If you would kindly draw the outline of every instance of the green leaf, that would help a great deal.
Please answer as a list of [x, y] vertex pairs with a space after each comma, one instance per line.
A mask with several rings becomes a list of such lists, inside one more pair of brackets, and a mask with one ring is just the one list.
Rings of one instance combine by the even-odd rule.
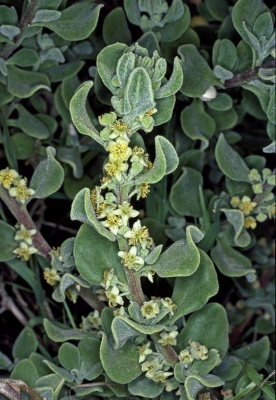
[[36, 369], [34, 365], [30, 360], [26, 359], [19, 361], [15, 366], [10, 376], [11, 379], [23, 381], [25, 384], [31, 387], [34, 387], [36, 381], [39, 377]]
[[218, 65], [230, 71], [233, 70], [237, 62], [237, 51], [235, 46], [231, 40], [227, 39], [218, 40], [214, 43], [212, 55], [212, 60], [214, 67]]
[[94, 338], [88, 337], [81, 340], [78, 345], [78, 348], [80, 356], [80, 362], [85, 364], [86, 370], [87, 371], [91, 369], [96, 364], [100, 362], [100, 353], [99, 355], [100, 347], [100, 340]]
[[31, 328], [27, 327], [25, 327], [21, 332], [17, 338], [13, 346], [12, 353], [15, 360], [23, 360], [24, 358], [28, 358], [31, 353], [36, 351], [38, 344], [36, 337], [36, 336]]
[[72, 220], [78, 220], [87, 224], [94, 227], [99, 234], [105, 237], [111, 241], [115, 241], [116, 237], [113, 233], [103, 226], [96, 216], [95, 212], [91, 203], [90, 195], [90, 191], [88, 188], [84, 188], [77, 194], [72, 204], [71, 212], [70, 216]]
[[[1, 236], [0, 245], [0, 261], [3, 262], [11, 260], [15, 258], [15, 254], [12, 252], [19, 246], [18, 242], [14, 240], [14, 239], [16, 232], [15, 228], [14, 228], [8, 224], [1, 220], [0, 221], [0, 238]], [[4, 190], [6, 189], [2, 188], [0, 190]]]
[[181, 63], [178, 57], [175, 57], [174, 61], [174, 65], [172, 74], [168, 82], [164, 85], [159, 88], [154, 94], [155, 99], [168, 97], [174, 94], [179, 91], [182, 85], [183, 81], [183, 75], [182, 70]]
[[199, 229], [194, 226], [189, 226], [186, 230], [186, 239], [180, 240], [171, 245], [163, 254], [161, 254], [156, 263], [151, 265], [150, 269], [156, 272], [159, 276], [164, 277], [177, 277], [190, 276], [196, 271], [199, 266], [200, 260], [200, 254], [198, 249], [195, 243], [199, 241], [203, 238], [203, 235]]
[[73, 122], [76, 127], [80, 133], [87, 135], [91, 137], [100, 144], [104, 147], [104, 142], [99, 135], [99, 132], [95, 128], [90, 119], [86, 109], [85, 105], [89, 90], [93, 87], [93, 81], [89, 82], [84, 82], [77, 90], [70, 102], [70, 111]]
[[249, 169], [239, 154], [229, 146], [224, 137], [223, 134], [220, 134], [216, 147], [215, 152], [215, 156], [219, 167], [223, 173], [231, 179], [235, 181], [239, 181], [250, 182], [248, 177]]
[[130, 383], [128, 385], [128, 389], [131, 394], [135, 396], [140, 396], [143, 398], [151, 398], [149, 399], [155, 398], [161, 394], [163, 392], [164, 388], [164, 384], [160, 382], [154, 382], [143, 375], [141, 375], [138, 377]]
[[268, 336], [263, 336], [262, 338], [245, 346], [244, 346], [239, 349], [232, 352], [233, 355], [241, 359], [254, 366], [258, 371], [265, 367], [267, 361], [269, 356], [270, 348], [270, 342]]
[[[131, 118], [134, 119], [138, 116], [143, 114], [155, 106], [154, 97], [153, 93], [151, 80], [145, 68], [141, 67], [137, 67], [130, 73], [125, 90], [124, 95], [124, 114], [131, 114]], [[115, 109], [116, 109], [113, 103], [113, 96], [110, 101]]]
[[243, 364], [240, 359], [234, 356], [230, 355], [231, 356], [226, 356], [222, 361], [213, 371], [214, 374], [219, 376], [225, 381], [231, 381], [238, 377], [243, 368]]
[[211, 116], [207, 114], [204, 108], [203, 102], [198, 99], [194, 99], [192, 103], [184, 108], [182, 112], [180, 117], [181, 121], [181, 126], [184, 132], [187, 136], [193, 140], [201, 140], [201, 151], [205, 150], [209, 146], [209, 141], [215, 132], [216, 128], [215, 122]]
[[156, 246], [145, 258], [145, 262], [148, 264], [152, 264], [157, 261], [158, 258], [162, 250], [163, 245], [158, 245], [160, 246]]
[[205, 375], [209, 373], [216, 366], [221, 363], [221, 359], [218, 351], [214, 349], [212, 349], [208, 351], [208, 358], [205, 360], [194, 360], [190, 368], [189, 367], [189, 371], [193, 371], [199, 374]]
[[230, 96], [225, 93], [218, 93], [216, 98], [208, 102], [208, 107], [219, 111], [226, 111], [230, 110], [233, 106], [233, 102], [231, 96]]
[[28, 111], [21, 105], [20, 104], [17, 106], [18, 112], [19, 110], [18, 124], [22, 130], [24, 132], [28, 135], [35, 138], [42, 140], [47, 138], [51, 135], [46, 125], [39, 119]]
[[61, 12], [61, 16], [57, 19], [49, 21], [43, 22], [38, 22], [33, 24], [36, 26], [43, 26], [51, 30], [61, 37], [66, 40], [72, 41], [76, 41], [86, 39], [95, 29], [98, 21], [100, 9], [104, 6], [101, 4], [97, 5], [92, 3], [79, 2], [68, 7]]
[[178, 164], [178, 157], [176, 152], [172, 144], [165, 138], [161, 136], [155, 136], [155, 144], [156, 154], [154, 162], [152, 168], [147, 172], [139, 176], [136, 180], [136, 184], [147, 183], [155, 183], [161, 180], [165, 175], [169, 174], [175, 170]]
[[131, 343], [126, 343], [124, 346], [117, 350], [114, 349], [114, 342], [112, 338], [108, 338], [104, 333], [103, 335], [100, 350], [100, 355], [103, 366], [106, 373], [110, 379], [114, 381], [119, 383], [124, 384], [131, 382], [141, 374], [141, 367], [138, 361], [139, 357], [137, 346]]
[[198, 97], [204, 94], [210, 86], [216, 85], [221, 86], [220, 82], [214, 75], [211, 69], [205, 60], [200, 54], [194, 45], [188, 44], [187, 45], [183, 45], [178, 48], [178, 52], [181, 58], [183, 74], [183, 84], [180, 90], [184, 95], [191, 97]]
[[211, 374], [203, 375], [204, 376], [194, 373], [195, 374], [190, 373], [187, 377], [184, 383], [184, 386], [186, 390], [187, 398], [190, 400], [195, 400], [197, 395], [199, 391], [205, 387], [215, 387], [222, 386], [225, 382], [220, 378], [216, 376]]
[[68, 273], [64, 273], [58, 285], [52, 294], [52, 298], [57, 302], [62, 302], [66, 300], [66, 290], [70, 287], [74, 286], [77, 284], [81, 286], [81, 287], [85, 287], [89, 288], [90, 284], [88, 283], [83, 279], [77, 276]]
[[71, 374], [70, 372], [63, 368], [59, 367], [55, 364], [47, 360], [44, 360], [45, 363], [53, 372], [64, 380], [63, 382], [66, 381], [70, 383], [74, 382], [75, 378], [74, 374]]
[[205, 4], [208, 11], [212, 16], [215, 20], [219, 21], [223, 21], [225, 17], [229, 14], [229, 5], [227, 1], [225, 0], [206, 0], [204, 4]]
[[251, 240], [251, 237], [247, 230], [244, 227], [244, 214], [243, 212], [239, 210], [230, 209], [226, 209], [222, 208], [224, 209], [219, 209], [224, 212], [228, 221], [233, 227], [235, 232], [234, 239], [235, 244], [240, 247], [246, 247], [250, 244]]
[[14, 37], [20, 34], [20, 30], [17, 26], [9, 25], [4, 25], [4, 24], [0, 26], [0, 34], [6, 37], [12, 41], [13, 41]]
[[76, 147], [68, 148], [70, 147], [59, 147], [58, 149], [57, 156], [59, 159], [61, 161], [68, 164], [72, 167], [73, 172], [73, 176], [78, 179], [80, 179], [83, 175], [83, 165], [81, 155], [79, 149]]
[[156, 126], [160, 125], [168, 121], [172, 118], [172, 115], [175, 103], [175, 96], [173, 95], [168, 97], [159, 99], [155, 99], [156, 104], [155, 107], [158, 110], [157, 113], [153, 114], [154, 124]]
[[179, 2], [183, 7], [183, 13], [180, 18], [172, 22], [168, 23], [167, 23], [160, 29], [156, 30], [157, 34], [161, 35], [161, 37], [160, 41], [163, 42], [171, 42], [176, 40], [180, 38], [188, 28], [190, 23], [190, 17], [191, 17], [189, 9], [187, 5], [186, 4], [184, 5]]
[[7, 65], [8, 69], [7, 86], [9, 92], [14, 96], [21, 98], [25, 98], [29, 97], [33, 94], [40, 89], [44, 89], [48, 91], [51, 91], [50, 85], [50, 81], [46, 75], [42, 73], [26, 71], [22, 69], [20, 69], [13, 65]]
[[233, 25], [244, 41], [251, 45], [251, 42], [245, 29], [245, 23], [252, 31], [256, 20], [262, 14], [270, 11], [269, 9], [262, 0], [238, 0], [232, 10], [232, 15]]
[[197, 310], [206, 304], [209, 298], [217, 294], [219, 288], [217, 276], [213, 263], [206, 253], [199, 249], [200, 255], [200, 263], [196, 271], [192, 275], [181, 278], [176, 278], [175, 280], [172, 298], [173, 302], [177, 305], [177, 309], [174, 313], [170, 320], [170, 324], [172, 324], [180, 318]]
[[41, 22], [40, 23], [53, 21], [59, 19], [62, 14], [61, 13], [61, 12], [54, 10], [41, 9], [36, 12], [34, 17], [32, 20], [32, 24]]
[[37, 167], [32, 177], [30, 185], [35, 191], [34, 198], [44, 198], [56, 192], [61, 186], [63, 182], [64, 176], [64, 172], [62, 167], [58, 161], [54, 158], [55, 154], [55, 149], [50, 146], [46, 148], [47, 158], [41, 161]]
[[186, 323], [184, 328], [178, 336], [178, 346], [183, 349], [189, 345], [189, 340], [194, 340], [207, 347], [208, 350], [215, 349], [219, 351], [221, 357], [223, 359], [228, 349], [228, 322], [226, 312], [223, 306], [217, 303], [209, 303], [191, 315]]
[[11, 370], [13, 367], [13, 363], [5, 354], [0, 351], [0, 368], [3, 370]]
[[181, 215], [199, 217], [202, 215], [202, 212], [200, 204], [199, 189], [203, 183], [203, 179], [201, 174], [197, 171], [188, 167], [183, 169], [183, 173], [177, 181], [172, 187], [170, 195], [170, 201], [172, 206], [175, 211]]
[[234, 128], [237, 124], [238, 120], [238, 114], [234, 107], [229, 108], [231, 109], [225, 110], [220, 110], [209, 107], [209, 102], [208, 104], [207, 102], [208, 109], [209, 108], [208, 113], [213, 119], [215, 121], [216, 127], [216, 131], [222, 131]]
[[73, 369], [75, 369], [79, 370], [80, 368], [80, 354], [77, 348], [77, 347], [70, 343], [63, 343], [60, 347], [58, 352], [58, 356], [60, 364], [66, 369], [70, 371]]
[[116, 67], [120, 58], [123, 54], [127, 47], [127, 45], [120, 43], [117, 43], [104, 47], [99, 54], [97, 58], [97, 70], [105, 86], [115, 95], [117, 88], [111, 84], [111, 79], [115, 76], [116, 72]]
[[58, 65], [47, 69], [44, 69], [43, 72], [48, 77], [51, 82], [58, 82], [75, 76], [81, 69], [84, 65], [84, 61], [73, 61], [62, 65]]
[[275, 90], [274, 92], [270, 98], [270, 99], [267, 110], [267, 115], [271, 123], [276, 124], [276, 105], [275, 94]]
[[13, 100], [13, 95], [8, 92], [7, 87], [7, 86], [0, 82], [0, 106], [4, 105], [8, 103]]
[[[104, 271], [113, 268], [120, 281], [125, 282], [125, 276], [123, 267], [118, 256], [119, 249], [117, 243], [113, 242], [102, 236], [93, 228], [85, 223], [80, 229], [76, 237], [74, 248], [74, 254], [77, 268], [82, 277], [92, 284], [99, 284], [103, 279]], [[113, 262], [110, 264], [110, 259]]]
[[22, 67], [28, 67], [33, 66], [39, 63], [39, 58], [38, 53], [31, 49], [21, 49], [14, 54], [6, 61], [7, 65], [12, 64]]
[[74, 329], [62, 328], [59, 326], [46, 319], [43, 320], [43, 325], [45, 330], [48, 337], [55, 342], [64, 342], [70, 340], [80, 340], [84, 338], [91, 337], [91, 332], [84, 332], [80, 329]]
[[215, 264], [222, 274], [232, 277], [239, 277], [244, 276], [248, 274], [256, 272], [252, 265], [250, 260], [242, 254], [236, 250], [231, 247], [228, 243], [228, 241], [222, 238], [217, 240], [217, 244], [211, 251], [211, 256]]
[[122, 7], [116, 7], [108, 14], [104, 21], [103, 26], [103, 38], [107, 45], [109, 45], [117, 42], [121, 43], [125, 43], [128, 45], [130, 45], [132, 41], [131, 33], [128, 27], [126, 18], [125, 13]]

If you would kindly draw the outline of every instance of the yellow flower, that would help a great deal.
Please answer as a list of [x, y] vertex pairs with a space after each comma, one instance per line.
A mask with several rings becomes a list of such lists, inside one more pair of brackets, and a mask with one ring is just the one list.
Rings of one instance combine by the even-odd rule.
[[141, 307], [141, 312], [144, 318], [149, 319], [151, 319], [158, 315], [160, 311], [159, 308], [158, 304], [152, 300], [147, 302], [146, 303], [145, 301]]
[[13, 253], [16, 254], [17, 258], [21, 259], [23, 261], [28, 261], [30, 257], [30, 255], [38, 252], [38, 250], [37, 249], [33, 247], [29, 247], [27, 243], [21, 242], [20, 245], [20, 247], [13, 250]]
[[194, 360], [194, 356], [190, 353], [188, 349], [187, 349], [180, 351], [179, 358], [180, 362], [183, 363], [185, 368], [187, 368], [190, 363]]
[[49, 285], [54, 286], [57, 282], [61, 280], [61, 278], [58, 274], [56, 270], [48, 268], [45, 268], [44, 273], [43, 271], [43, 276], [45, 280]]
[[191, 353], [194, 357], [194, 359], [199, 360], [204, 360], [208, 358], [208, 349], [204, 346], [197, 342], [192, 340], [190, 340], [189, 343], [190, 347], [190, 351]]
[[142, 198], [146, 198], [149, 192], [150, 192], [149, 187], [150, 189], [150, 185], [146, 183], [145, 183], [138, 185], [139, 191], [138, 198], [136, 199]]
[[163, 299], [161, 299], [162, 305], [164, 308], [168, 308], [169, 309], [169, 313], [172, 317], [174, 315], [174, 311], [177, 309], [177, 305], [173, 303], [174, 302], [170, 299], [172, 298], [167, 297]]
[[34, 190], [27, 187], [26, 181], [25, 179], [21, 179], [16, 182], [16, 186], [9, 189], [9, 193], [11, 197], [14, 197], [23, 204], [28, 200], [30, 196], [32, 196], [35, 192]]
[[140, 220], [139, 220], [134, 223], [133, 228], [126, 232], [124, 236], [125, 238], [129, 239], [128, 241], [130, 245], [135, 245], [133, 246], [140, 244], [144, 249], [151, 246], [153, 242], [152, 238], [149, 235], [148, 228], [147, 230], [146, 226], [141, 226], [141, 224]]
[[104, 218], [111, 214], [114, 214], [114, 211], [116, 207], [116, 205], [112, 203], [109, 203], [109, 202], [105, 200], [101, 203], [100, 203], [96, 210], [96, 214], [98, 218]]
[[0, 171], [0, 185], [1, 183], [3, 187], [7, 189], [11, 189], [10, 188], [15, 179], [19, 176], [17, 172], [14, 170], [7, 167], [3, 170]]
[[32, 245], [32, 236], [35, 235], [36, 231], [36, 229], [33, 229], [29, 230], [22, 224], [20, 225], [16, 225], [20, 228], [19, 229], [15, 236], [15, 240], [25, 242], [30, 246]]
[[97, 205], [97, 194], [96, 189], [92, 189], [94, 190], [91, 190], [90, 194], [90, 198], [93, 208], [96, 209]]
[[128, 136], [129, 130], [128, 124], [124, 122], [116, 120], [115, 122], [108, 126], [108, 129], [112, 132], [109, 137], [111, 139], [115, 139], [118, 137], [124, 138], [129, 140]]
[[107, 149], [110, 153], [109, 160], [112, 162], [120, 161], [121, 162], [125, 161], [131, 156], [132, 152], [131, 148], [128, 145], [125, 141], [118, 139], [117, 142], [111, 142]]
[[245, 215], [249, 215], [254, 209], [257, 205], [257, 203], [256, 202], [252, 202], [250, 198], [247, 196], [243, 196], [241, 200], [241, 202], [238, 207], [244, 214]]
[[108, 300], [109, 300], [108, 303], [110, 307], [116, 307], [118, 304], [123, 305], [124, 303], [123, 298], [120, 296], [118, 287], [117, 286], [113, 286], [111, 290], [112, 291], [106, 291], [105, 293]]
[[116, 180], [120, 182], [122, 178], [122, 173], [126, 172], [128, 168], [128, 164], [120, 161], [110, 161], [105, 164], [104, 168], [109, 176], [111, 177], [115, 177]]
[[237, 196], [233, 196], [230, 201], [231, 206], [234, 208], [236, 208], [240, 205], [241, 201], [239, 197]]
[[106, 220], [101, 223], [106, 227], [115, 235], [117, 235], [119, 229], [121, 225], [122, 227], [122, 222], [120, 218], [113, 214], [109, 214]]
[[248, 216], [247, 218], [246, 216], [244, 223], [244, 227], [247, 229], [252, 228], [250, 229], [255, 229], [257, 225], [255, 218], [254, 218], [250, 216]]
[[147, 355], [151, 354], [152, 352], [152, 350], [150, 348], [150, 342], [147, 342], [147, 343], [139, 347], [139, 351], [138, 349], [139, 355], [139, 363], [141, 363], [145, 361]]
[[170, 333], [164, 332], [160, 333], [160, 338], [157, 342], [163, 346], [169, 345], [174, 346], [177, 344], [176, 337], [179, 334], [177, 333], [179, 332], [175, 331], [168, 332]]
[[119, 250], [118, 255], [121, 259], [122, 257], [122, 262], [124, 266], [130, 269], [138, 270], [139, 269], [144, 265], [144, 261], [142, 257], [137, 256], [137, 248], [134, 246], [132, 246], [128, 252], [120, 251]]
[[125, 201], [122, 203], [123, 204], [118, 206], [118, 209], [113, 212], [115, 215], [119, 215], [121, 217], [123, 224], [123, 225], [127, 225], [129, 218], [133, 218], [139, 215], [139, 213], [138, 211], [133, 209], [133, 205], [132, 207], [127, 201]]

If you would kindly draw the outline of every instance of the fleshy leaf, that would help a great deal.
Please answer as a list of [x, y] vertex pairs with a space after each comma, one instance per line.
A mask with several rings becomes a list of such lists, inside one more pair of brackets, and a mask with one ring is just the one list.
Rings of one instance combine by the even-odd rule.
[[184, 386], [185, 387], [188, 400], [195, 400], [199, 391], [205, 387], [215, 387], [222, 386], [225, 382], [220, 378], [212, 374], [202, 375], [194, 373], [194, 374], [190, 373], [192, 374], [189, 374], [185, 381]]
[[17, 106], [19, 113], [18, 123], [23, 132], [32, 137], [34, 137], [41, 140], [49, 137], [50, 133], [46, 125], [41, 121], [34, 115], [33, 115], [28, 111], [21, 105]]
[[70, 371], [73, 369], [80, 369], [80, 355], [78, 350], [77, 347], [70, 343], [63, 343], [60, 347], [58, 352], [58, 356], [60, 364], [66, 369]]
[[12, 353], [15, 360], [21, 360], [25, 358], [28, 358], [31, 353], [36, 351], [38, 344], [36, 336], [33, 331], [30, 327], [25, 327], [21, 332], [17, 338], [13, 346]]
[[228, 221], [233, 227], [235, 232], [234, 240], [236, 245], [240, 247], [245, 247], [249, 245], [251, 240], [250, 234], [248, 233], [244, 227], [244, 214], [243, 212], [239, 210], [229, 209], [221, 209], [225, 214]]
[[222, 172], [231, 179], [235, 181], [239, 181], [250, 182], [248, 177], [249, 169], [239, 154], [234, 150], [232, 148], [226, 141], [223, 134], [221, 134], [218, 140], [215, 151], [215, 155], [217, 163]]
[[160, 88], [154, 93], [154, 97], [157, 98], [155, 99], [168, 97], [174, 94], [179, 91], [182, 85], [183, 81], [183, 75], [182, 70], [181, 63], [178, 57], [175, 57], [174, 62], [174, 66], [172, 74], [168, 82]]
[[100, 351], [100, 355], [103, 366], [105, 371], [109, 378], [118, 383], [125, 384], [131, 382], [141, 374], [141, 367], [138, 361], [139, 357], [137, 349], [137, 346], [129, 342], [127, 343], [119, 349], [115, 350], [114, 347], [114, 342], [112, 338], [108, 338], [105, 334], [103, 334]]
[[70, 340], [80, 340], [84, 338], [91, 337], [91, 332], [84, 332], [80, 329], [73, 329], [63, 328], [57, 325], [46, 319], [44, 319], [43, 324], [45, 330], [48, 337], [55, 342], [64, 342]]
[[116, 7], [108, 14], [104, 21], [103, 26], [103, 38], [107, 45], [109, 45], [118, 42], [125, 43], [130, 45], [132, 41], [131, 34], [130, 30], [129, 30], [126, 18], [125, 13], [122, 7]]
[[51, 91], [49, 78], [45, 74], [37, 72], [32, 72], [17, 68], [15, 65], [8, 65], [7, 68], [8, 68], [7, 87], [9, 92], [14, 96], [21, 98], [25, 98], [29, 97], [33, 94], [40, 89], [44, 89], [48, 91]]
[[[14, 240], [14, 237], [16, 233], [16, 229], [5, 222], [1, 220], [0, 221], [0, 238], [1, 236], [0, 245], [0, 261], [3, 262], [11, 260], [15, 258], [15, 254], [13, 252], [18, 246], [18, 242]], [[4, 190], [6, 189], [2, 189], [0, 190]]]
[[178, 164], [178, 157], [176, 152], [174, 148], [170, 142], [165, 138], [161, 136], [156, 136], [155, 140], [156, 154], [155, 160], [151, 169], [147, 172], [139, 176], [136, 181], [136, 184], [145, 183], [155, 183], [161, 180], [163, 176], [169, 174], [175, 170]]
[[157, 273], [160, 277], [179, 277], [190, 276], [196, 271], [199, 266], [200, 260], [200, 254], [195, 242], [199, 241], [203, 238], [203, 234], [201, 232], [198, 228], [193, 226], [189, 226], [186, 230], [186, 239], [180, 240], [171, 245], [163, 254], [161, 254], [156, 263], [152, 264], [150, 268]]
[[219, 290], [217, 275], [213, 263], [206, 253], [199, 249], [200, 255], [200, 263], [197, 270], [192, 275], [184, 277], [176, 277], [174, 287], [172, 298], [173, 302], [177, 305], [177, 309], [174, 313], [170, 320], [170, 324], [172, 324], [181, 317], [191, 313], [199, 309], [207, 303], [208, 299], [216, 294]]
[[71, 100], [69, 108], [71, 114], [72, 120], [74, 124], [80, 133], [87, 135], [91, 137], [100, 144], [104, 147], [104, 142], [99, 135], [99, 133], [94, 126], [91, 121], [87, 112], [85, 105], [89, 90], [94, 86], [92, 81], [89, 82], [85, 82], [79, 87], [74, 95]]
[[37, 167], [33, 175], [31, 180], [30, 187], [35, 190], [34, 198], [44, 198], [58, 191], [61, 186], [63, 182], [64, 176], [64, 172], [61, 164], [54, 158], [56, 150], [52, 147], [46, 147], [47, 158], [41, 161]]
[[119, 249], [117, 242], [112, 242], [103, 236], [100, 235], [95, 229], [88, 225], [82, 225], [77, 234], [74, 247], [74, 253], [76, 265], [77, 268], [82, 277], [90, 283], [95, 284], [99, 284], [103, 279], [104, 271], [113, 268], [120, 281], [125, 281], [125, 276], [123, 267], [118, 256]]
[[225, 239], [218, 239], [216, 246], [212, 249], [211, 254], [213, 260], [215, 264], [220, 271], [222, 273], [227, 276], [233, 277], [237, 277], [244, 276], [251, 273], [255, 274], [255, 270], [252, 266], [251, 262], [248, 257], [246, 257], [242, 254], [236, 250], [231, 247]]

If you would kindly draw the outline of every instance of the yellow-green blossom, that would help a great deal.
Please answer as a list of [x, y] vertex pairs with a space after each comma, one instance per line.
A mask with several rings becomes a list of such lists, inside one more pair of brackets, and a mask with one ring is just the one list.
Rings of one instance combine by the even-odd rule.
[[122, 227], [122, 221], [120, 218], [113, 214], [109, 214], [106, 220], [101, 222], [104, 226], [108, 228], [114, 235], [117, 235], [119, 229], [121, 225]]
[[145, 154], [145, 152], [143, 148], [136, 146], [132, 149], [132, 156], [130, 159], [131, 162], [136, 162], [146, 167], [149, 165], [147, 163], [148, 159], [148, 154]]
[[116, 209], [116, 205], [113, 203], [107, 202], [109, 201], [104, 200], [103, 202], [99, 204], [96, 210], [97, 219], [98, 218], [105, 218], [109, 216], [110, 214], [114, 214], [114, 210]]
[[113, 286], [111, 290], [106, 291], [105, 294], [108, 300], [108, 303], [110, 307], [116, 307], [119, 303], [119, 305], [123, 305], [124, 303], [123, 299], [120, 294], [120, 292], [117, 286]]
[[252, 228], [250, 229], [255, 229], [257, 225], [256, 220], [256, 219], [251, 216], [249, 216], [245, 218], [244, 223], [244, 227], [247, 229]]
[[43, 271], [43, 276], [45, 280], [49, 285], [54, 286], [57, 282], [61, 280], [61, 277], [60, 277], [55, 269], [45, 268], [44, 273]]
[[101, 325], [101, 318], [98, 310], [96, 310], [92, 313], [91, 313], [87, 316], [87, 320], [92, 324], [94, 329], [98, 330]]
[[104, 168], [106, 171], [109, 177], [115, 177], [116, 180], [120, 182], [122, 179], [122, 174], [127, 171], [128, 167], [128, 164], [120, 161], [110, 161], [105, 164]]
[[118, 210], [117, 208], [113, 213], [116, 215], [120, 216], [120, 217], [122, 220], [123, 225], [127, 225], [129, 218], [134, 218], [139, 215], [139, 213], [138, 211], [133, 209], [133, 205], [132, 207], [127, 201], [125, 201], [122, 203], [123, 204], [118, 206]]
[[39, 251], [35, 248], [31, 246], [28, 246], [28, 244], [24, 242], [21, 242], [19, 246], [21, 247], [14, 249], [13, 252], [17, 257], [18, 258], [24, 261], [28, 261], [30, 257], [30, 255], [38, 252]]
[[138, 200], [141, 196], [141, 198], [146, 198], [148, 194], [150, 191], [150, 185], [146, 183], [141, 183], [143, 184], [138, 185], [138, 190], [139, 190], [137, 198]]
[[21, 179], [17, 181], [16, 180], [15, 186], [9, 189], [9, 192], [10, 196], [14, 197], [20, 202], [23, 204], [33, 195], [34, 195], [35, 191], [34, 190], [27, 187], [26, 181], [25, 179]]
[[192, 340], [189, 341], [190, 348], [190, 352], [196, 360], [204, 360], [208, 358], [208, 349], [204, 346], [197, 342]]
[[175, 329], [175, 331], [167, 332], [161, 332], [160, 334], [160, 338], [157, 342], [163, 346], [169, 345], [174, 346], [177, 344], [176, 335], [177, 337], [178, 333]]
[[140, 219], [133, 224], [133, 228], [126, 232], [124, 236], [124, 237], [128, 239], [128, 243], [131, 245], [140, 245], [144, 249], [151, 246], [153, 242], [152, 238], [149, 235], [148, 228], [147, 230], [146, 226], [141, 226], [141, 224]]
[[29, 230], [22, 224], [16, 226], [20, 228], [19, 229], [16, 234], [14, 238], [15, 240], [25, 242], [30, 246], [32, 245], [32, 236], [34, 236], [36, 232], [36, 229], [31, 229]]
[[109, 159], [112, 162], [120, 161], [121, 162], [125, 161], [131, 156], [132, 152], [131, 148], [129, 147], [127, 142], [121, 139], [119, 139], [115, 142], [111, 142], [107, 148], [108, 151], [110, 152]]
[[261, 176], [258, 171], [257, 169], [251, 169], [249, 173], [248, 177], [250, 181], [254, 181], [261, 182]]
[[193, 362], [194, 358], [194, 356], [190, 353], [188, 349], [185, 349], [180, 352], [179, 357], [180, 362], [183, 363], [185, 368], [186, 368]]
[[158, 382], [164, 382], [168, 377], [173, 375], [173, 373], [172, 372], [158, 371], [152, 376], [154, 377], [150, 378], [155, 382], [157, 383]]
[[128, 124], [124, 122], [116, 120], [115, 122], [108, 126], [108, 129], [112, 132], [109, 136], [110, 139], [115, 139], [119, 137], [122, 138], [129, 140], [128, 136], [129, 130]]
[[144, 362], [141, 367], [143, 372], [146, 372], [146, 377], [152, 379], [152, 378], [158, 370], [162, 369], [163, 364], [161, 363], [160, 362], [158, 358], [157, 357], [153, 359], [154, 360]]
[[252, 202], [250, 198], [247, 196], [243, 196], [241, 200], [241, 202], [238, 207], [244, 214], [245, 215], [249, 215], [254, 209], [257, 205], [257, 203], [256, 202]]
[[234, 208], [236, 208], [240, 205], [241, 201], [239, 197], [237, 196], [233, 196], [230, 201], [231, 206]]
[[139, 269], [144, 265], [144, 261], [142, 257], [137, 256], [137, 248], [134, 246], [132, 246], [128, 252], [120, 251], [118, 253], [119, 257], [122, 258], [122, 262], [124, 266], [130, 269], [138, 270]]
[[158, 304], [155, 301], [151, 300], [150, 301], [144, 302], [142, 306], [141, 307], [141, 312], [144, 318], [149, 319], [151, 319], [158, 315], [160, 311], [159, 308]]
[[0, 171], [0, 183], [4, 188], [9, 189], [14, 182], [17, 177], [19, 176], [16, 170], [10, 169], [8, 167]]
[[107, 289], [112, 285], [116, 285], [118, 283], [118, 279], [114, 272], [114, 269], [109, 269], [111, 270], [105, 270], [104, 272], [104, 276], [103, 280], [100, 284], [106, 289]]
[[163, 308], [165, 308], [169, 309], [169, 313], [172, 317], [174, 314], [174, 312], [177, 308], [176, 304], [174, 304], [172, 300], [170, 299], [172, 298], [167, 297], [163, 299], [163, 297], [161, 300]]
[[147, 356], [148, 355], [152, 353], [152, 350], [150, 348], [150, 342], [147, 342], [147, 343], [143, 345], [138, 348], [139, 356], [139, 363], [140, 363], [144, 362]]

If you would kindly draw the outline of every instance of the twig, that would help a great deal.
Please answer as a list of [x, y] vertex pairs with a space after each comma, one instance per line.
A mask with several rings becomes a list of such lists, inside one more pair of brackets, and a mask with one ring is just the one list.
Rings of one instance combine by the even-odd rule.
[[260, 68], [266, 68], [264, 69], [275, 68], [276, 66], [276, 60], [267, 63], [260, 66], [255, 67], [254, 69], [247, 70], [241, 73], [234, 76], [230, 79], [225, 80], [224, 84], [225, 88], [229, 88], [237, 86], [241, 86], [241, 85], [258, 78], [258, 73]]

